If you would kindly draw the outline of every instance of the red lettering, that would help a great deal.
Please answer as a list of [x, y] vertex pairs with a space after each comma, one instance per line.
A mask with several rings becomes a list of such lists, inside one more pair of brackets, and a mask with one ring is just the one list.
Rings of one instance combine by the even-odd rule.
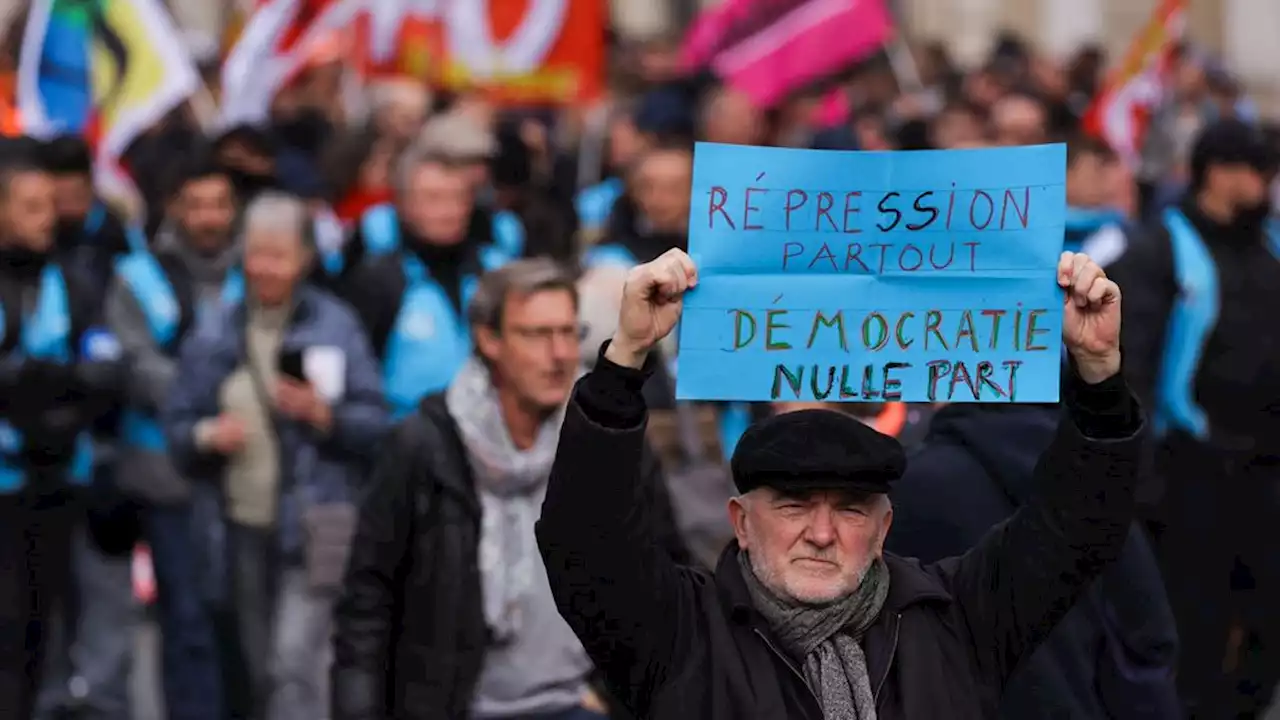
[[[980, 190], [976, 190], [970, 203], [969, 216], [971, 226], [978, 230], [984, 230], [994, 218], [995, 207], [992, 198], [984, 191]], [[983, 222], [979, 223], [975, 215], [976, 206], [980, 197], [987, 203], [987, 216]]]
[[1005, 189], [1002, 204], [1000, 226], [1002, 230], [1005, 229], [1005, 220], [1006, 212], [1011, 205], [1023, 229], [1028, 228], [1029, 216], [1029, 187], [1023, 187], [1024, 195], [1022, 207], [1019, 207], [1011, 189]]
[[847, 246], [847, 251], [845, 265], [845, 270], [848, 271], [851, 262], [855, 262], [860, 266], [864, 272], [870, 273], [871, 269], [859, 257], [862, 250], [862, 245], [857, 243], [852, 243]]
[[856, 198], [860, 199], [862, 194], [859, 190], [846, 193], [844, 202], [843, 233], [860, 233], [862, 229], [855, 227], [851, 228], [848, 221], [850, 214], [856, 214], [860, 212], [860, 208], [856, 206], [850, 207], [850, 201]]
[[[798, 242], [786, 242], [784, 245], [784, 253], [782, 265], [783, 270], [787, 269], [789, 259], [803, 255], [805, 250], [804, 245]], [[795, 252], [791, 252], [794, 247]]]
[[[912, 244], [906, 244], [900, 252], [898, 262], [900, 269], [907, 272], [913, 272], [919, 269], [924, 263], [924, 256], [921, 250]], [[909, 251], [915, 254], [916, 261], [913, 266], [908, 266], [907, 256]]]
[[879, 274], [884, 274], [885, 265], [887, 258], [887, 249], [891, 247], [891, 244], [879, 243], [874, 243], [869, 245], [869, 247], [878, 248], [880, 249], [880, 254], [876, 272]]
[[[805, 191], [797, 189], [788, 190], [785, 208], [785, 225], [788, 232], [791, 228], [791, 216], [794, 211], [803, 207], [809, 198]], [[799, 199], [798, 204], [793, 204], [794, 197]]]
[[945, 340], [941, 334], [940, 327], [942, 320], [942, 315], [940, 310], [930, 310], [926, 312], [924, 347], [926, 351], [929, 349], [930, 336], [934, 337], [944, 350], [949, 349]]
[[811, 261], [808, 267], [811, 269], [821, 260], [825, 260], [829, 261], [833, 271], [838, 271], [836, 259], [828, 244], [823, 243], [819, 250]]
[[767, 193], [769, 190], [762, 188], [747, 188], [745, 192], [745, 197], [743, 217], [743, 230], [757, 230], [764, 229], [762, 225], [751, 225], [750, 215], [753, 211], [758, 212], [759, 208], [752, 205], [752, 192]]
[[817, 202], [817, 214], [815, 220], [815, 232], [820, 231], [820, 222], [825, 218], [833, 231], [840, 231], [829, 214], [834, 204], [834, 199], [831, 193], [825, 191], [818, 194]]
[[722, 187], [716, 186], [711, 189], [709, 195], [710, 199], [708, 215], [710, 228], [714, 228], [714, 219], [717, 211], [728, 224], [731, 229], [737, 229], [724, 207], [728, 197], [726, 189]]

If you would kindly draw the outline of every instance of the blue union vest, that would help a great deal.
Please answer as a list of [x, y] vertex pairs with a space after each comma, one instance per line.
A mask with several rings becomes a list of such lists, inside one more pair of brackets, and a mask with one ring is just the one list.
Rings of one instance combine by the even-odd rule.
[[[30, 359], [69, 365], [75, 362], [76, 355], [72, 345], [77, 339], [72, 337], [70, 306], [65, 279], [60, 268], [49, 263], [42, 272], [37, 306], [24, 320], [18, 346], [14, 352], [22, 359]], [[5, 419], [0, 419], [0, 495], [19, 492], [27, 483], [21, 459], [25, 441], [20, 431]], [[68, 469], [67, 480], [74, 485], [86, 485], [91, 479], [93, 460], [92, 443], [88, 433], [81, 433], [77, 439], [75, 453]], [[82, 355], [92, 356], [97, 352], [96, 343], [115, 341], [97, 330], [89, 330], [80, 339]], [[0, 309], [0, 336], [4, 333], [4, 313]]]
[[[1165, 339], [1165, 350], [1157, 380], [1158, 397], [1155, 418], [1157, 431], [1179, 430], [1201, 439], [1207, 439], [1210, 434], [1209, 418], [1194, 399], [1194, 383], [1206, 344], [1216, 325], [1220, 308], [1220, 281], [1214, 259], [1200, 234], [1180, 210], [1171, 208], [1164, 212], [1164, 223], [1169, 232], [1178, 294], [1170, 314]], [[1267, 227], [1268, 245], [1276, 259], [1280, 262], [1280, 221], [1271, 221]]]
[[[164, 349], [172, 349], [178, 339], [177, 335], [181, 322], [181, 309], [171, 281], [154, 255], [145, 251], [138, 251], [119, 259], [116, 264], [116, 272], [134, 295], [145, 316], [153, 338], [158, 346]], [[122, 439], [130, 447], [164, 453], [166, 447], [163, 431], [154, 415], [127, 407], [122, 413], [121, 428]], [[237, 269], [227, 273], [220, 296], [222, 303], [232, 304], [240, 301], [244, 294], [244, 281], [242, 273]], [[207, 312], [212, 308], [197, 308], [197, 313]]]
[[[466, 320], [453, 306], [445, 290], [431, 275], [420, 259], [410, 253], [403, 253], [402, 265], [407, 285], [384, 352], [383, 368], [385, 391], [394, 415], [399, 418], [413, 411], [422, 397], [445, 389], [471, 353], [471, 338]], [[507, 256], [493, 248], [486, 248], [480, 252], [481, 267], [486, 271], [495, 269], [506, 262]], [[462, 277], [461, 295], [464, 307], [470, 300], [479, 281], [475, 275]]]
[[[399, 250], [401, 242], [398, 214], [393, 204], [381, 204], [368, 209], [361, 217], [359, 222], [366, 256], [372, 258], [387, 255]], [[509, 258], [519, 258], [524, 250], [526, 237], [523, 224], [515, 214], [505, 210], [494, 213], [492, 219], [493, 246]], [[340, 250], [325, 255], [322, 259], [326, 272], [332, 275], [340, 274], [344, 269], [344, 259]]]

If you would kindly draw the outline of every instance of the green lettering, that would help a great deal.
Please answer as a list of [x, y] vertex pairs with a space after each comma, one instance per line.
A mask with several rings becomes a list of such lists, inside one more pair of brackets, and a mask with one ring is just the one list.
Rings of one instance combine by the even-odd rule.
[[[754, 338], [757, 328], [757, 324], [755, 319], [748, 311], [739, 309], [732, 309], [727, 312], [734, 315], [734, 349], [735, 351], [747, 346]], [[743, 335], [744, 325], [749, 326], [747, 336], [743, 340]]]
[[[888, 342], [891, 336], [889, 326], [883, 315], [878, 312], [873, 312], [864, 318], [862, 325], [862, 334], [863, 344], [866, 349], [873, 351], [877, 351], [883, 348]], [[872, 338], [873, 322], [877, 327], [873, 328], [876, 333], [874, 342]]]
[[1037, 335], [1048, 332], [1048, 329], [1041, 328], [1037, 328], [1037, 318], [1048, 312], [1043, 309], [1037, 309], [1029, 311], [1026, 334], [1026, 350], [1031, 351], [1043, 351], [1049, 348], [1044, 345], [1035, 345], [1035, 339]]
[[967, 337], [974, 352], [978, 352], [979, 348], [978, 341], [975, 332], [972, 315], [970, 310], [964, 310], [961, 315], [958, 332], [955, 341], [955, 347], [958, 347], [963, 340]]
[[783, 341], [775, 341], [773, 334], [775, 330], [790, 329], [789, 325], [780, 322], [776, 322], [777, 319], [787, 314], [788, 310], [768, 310], [766, 313], [766, 327], [765, 340], [766, 350], [788, 350], [793, 347], [787, 342]]
[[848, 350], [843, 321], [843, 311], [838, 311], [829, 318], [820, 309], [815, 314], [806, 348], [811, 349], [815, 341], [820, 327], [833, 328], [837, 330], [840, 349], [847, 352]]
[[811, 389], [815, 400], [824, 400], [831, 394], [835, 383], [836, 367], [831, 365], [828, 369], [828, 375], [825, 389], [820, 389], [819, 384], [819, 368], [815, 365], [811, 374]]
[[803, 366], [798, 366], [794, 375], [785, 365], [779, 364], [775, 368], [775, 374], [771, 392], [771, 399], [776, 400], [781, 396], [782, 390], [782, 385], [784, 378], [798, 400], [800, 396], [803, 373]]

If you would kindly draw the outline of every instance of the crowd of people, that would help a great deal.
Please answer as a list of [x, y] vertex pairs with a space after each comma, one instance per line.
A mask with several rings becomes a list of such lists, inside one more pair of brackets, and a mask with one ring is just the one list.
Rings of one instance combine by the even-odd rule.
[[[681, 77], [670, 45], [632, 48], [608, 98], [595, 107], [542, 111], [495, 108], [481, 92], [438, 93], [402, 78], [369, 86], [370, 115], [356, 123], [341, 116], [336, 67], [312, 67], [277, 97], [269, 124], [203, 134], [185, 106], [166, 117], [125, 154], [147, 212], [133, 219], [95, 195], [91, 149], [78, 137], [4, 139], [0, 152], [0, 713], [20, 719], [129, 720], [133, 637], [139, 618], [129, 570], [134, 549], [146, 546], [155, 572], [164, 705], [171, 720], [351, 720], [448, 718], [578, 720], [640, 716], [689, 702], [735, 709], [719, 695], [748, 694], [753, 675], [713, 674], [660, 698], [638, 692], [665, 684], [653, 638], [702, 634], [625, 594], [659, 564], [714, 569], [738, 530], [725, 504], [751, 489], [728, 464], [751, 423], [812, 409], [807, 403], [676, 403], [674, 337], [657, 343], [642, 383], [648, 423], [633, 447], [566, 414], [572, 390], [616, 330], [629, 272], [687, 244], [694, 141], [828, 149], [923, 150], [1067, 142], [1065, 250], [1088, 253], [1124, 291], [1124, 371], [1153, 428], [1139, 490], [1139, 520], [1098, 541], [1116, 556], [1034, 654], [1040, 633], [1020, 630], [983, 687], [946, 686], [965, 702], [1007, 718], [1261, 718], [1280, 675], [1280, 539], [1280, 328], [1266, 313], [1280, 304], [1280, 132], [1257, 119], [1229, 75], [1189, 47], [1178, 49], [1169, 97], [1153, 117], [1137, 168], [1080, 127], [1106, 63], [1096, 50], [1054, 65], [1014, 38], [1001, 39], [984, 65], [964, 72], [938, 47], [919, 53], [920, 87], [903, 84], [883, 56], [841, 76], [852, 119], [827, 127], [814, 120], [824, 86], [764, 112], [714, 76]], [[849, 418], [898, 439], [911, 453], [890, 494], [894, 521], [882, 547], [927, 563], [962, 554], [1064, 475], [1073, 457], [1052, 453], [1035, 469], [1060, 427], [1056, 405], [840, 405]], [[579, 471], [543, 506], [563, 424], [597, 448], [590, 471], [628, 466], [596, 491]], [[890, 717], [941, 717], [906, 696], [924, 692], [915, 671], [892, 682]], [[912, 646], [870, 662], [885, 672], [928, 666]], [[613, 606], [563, 591], [593, 579]], [[956, 597], [981, 605], [977, 574]], [[1017, 582], [1052, 581], [1041, 568], [1024, 568]], [[538, 550], [555, 537], [575, 552]], [[910, 603], [938, 601], [928, 585]]]

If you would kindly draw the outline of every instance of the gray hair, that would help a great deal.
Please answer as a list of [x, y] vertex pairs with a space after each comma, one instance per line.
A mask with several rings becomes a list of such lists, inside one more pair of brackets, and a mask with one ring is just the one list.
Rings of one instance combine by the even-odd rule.
[[533, 258], [514, 261], [481, 277], [468, 307], [467, 316], [471, 327], [485, 327], [495, 331], [501, 327], [506, 301], [512, 297], [523, 297], [543, 291], [565, 291], [571, 293], [574, 304], [579, 305], [575, 274], [564, 266], [548, 258]]
[[284, 233], [295, 237], [305, 250], [315, 251], [315, 242], [313, 237], [311, 215], [305, 203], [294, 195], [276, 191], [264, 191], [255, 197], [248, 205], [244, 212], [242, 228], [246, 237], [250, 232], [259, 231], [277, 234]]
[[423, 143], [415, 140], [406, 147], [397, 160], [393, 180], [393, 185], [397, 196], [403, 197], [415, 172], [425, 166], [434, 164], [449, 168], [457, 166], [447, 156], [427, 146]]

